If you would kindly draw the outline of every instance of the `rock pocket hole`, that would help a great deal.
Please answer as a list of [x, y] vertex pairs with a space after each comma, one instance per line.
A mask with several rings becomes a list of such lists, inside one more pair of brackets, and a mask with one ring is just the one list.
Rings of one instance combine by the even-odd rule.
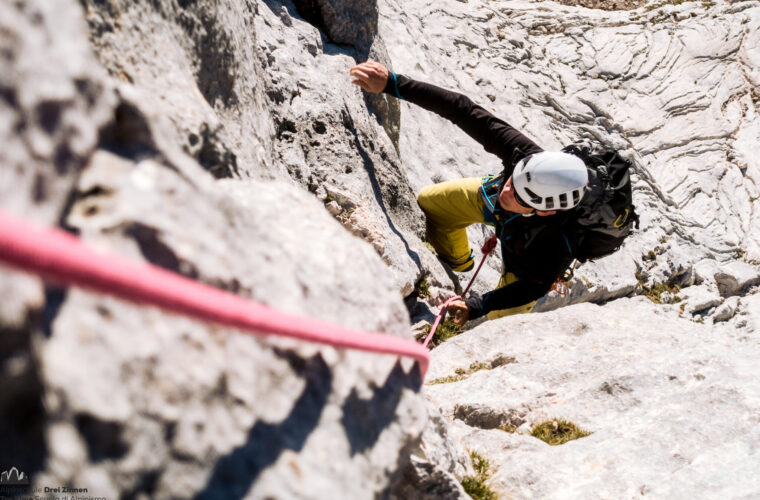
[[567, 420], [555, 418], [540, 423], [534, 426], [531, 435], [545, 442], [550, 445], [555, 446], [590, 435], [591, 433], [579, 427], [575, 424]]

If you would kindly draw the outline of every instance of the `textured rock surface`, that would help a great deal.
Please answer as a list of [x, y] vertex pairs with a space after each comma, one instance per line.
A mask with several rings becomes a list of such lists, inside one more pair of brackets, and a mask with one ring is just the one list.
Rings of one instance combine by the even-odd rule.
[[[642, 217], [641, 229], [616, 255], [578, 267], [568, 296], [549, 295], [536, 307], [540, 312], [583, 301], [603, 302], [631, 294], [645, 294], [672, 305], [654, 305], [645, 300], [607, 303], [604, 307], [580, 306], [483, 325], [433, 350], [432, 378], [450, 376], [476, 362], [489, 363], [499, 356], [515, 357], [517, 363], [475, 373], [458, 383], [427, 386], [425, 390], [452, 423], [449, 434], [463, 445], [488, 457], [497, 471], [489, 483], [507, 498], [619, 498], [651, 493], [662, 497], [699, 495], [741, 497], [759, 489], [751, 471], [759, 465], [751, 449], [757, 445], [757, 394], [749, 374], [757, 349], [758, 201], [760, 122], [758, 99], [760, 6], [756, 3], [662, 5], [630, 12], [604, 12], [528, 2], [388, 2], [381, 12], [380, 27], [396, 71], [461, 90], [526, 132], [546, 148], [556, 148], [584, 137], [621, 149], [637, 161], [634, 198]], [[400, 153], [415, 188], [436, 181], [500, 170], [497, 161], [447, 123], [404, 103], [402, 107]], [[494, 427], [518, 428], [524, 433], [542, 418], [565, 417], [595, 432], [592, 436], [554, 449], [523, 434], [510, 434]], [[498, 270], [493, 258], [490, 271], [475, 289], [488, 290]], [[482, 243], [483, 233], [473, 227], [472, 241]]]
[[[753, 385], [760, 327], [760, 229], [758, 220], [760, 167], [760, 7], [757, 2], [658, 4], [632, 11], [597, 11], [547, 2], [424, 0], [227, 0], [31, 1], [0, 3], [0, 195], [3, 209], [78, 232], [93, 246], [149, 262], [276, 307], [361, 328], [410, 337], [407, 310], [417, 326], [435, 317], [435, 304], [470, 279], [448, 273], [422, 242], [424, 224], [414, 196], [427, 183], [499, 171], [499, 162], [450, 124], [405, 102], [363, 94], [348, 82], [347, 69], [369, 56], [402, 73], [464, 92], [551, 149], [584, 137], [618, 148], [636, 160], [635, 197], [642, 228], [616, 255], [578, 267], [570, 295], [545, 297], [536, 310], [553, 311], [484, 324], [433, 351], [432, 379], [479, 361], [491, 365], [460, 382], [425, 387], [434, 409], [419, 396], [410, 364], [387, 358], [241, 335], [79, 291], [44, 288], [38, 280], [0, 269], [0, 457], [29, 473], [38, 485], [69, 483], [109, 497], [395, 498], [465, 498], [459, 480], [472, 473], [467, 448], [486, 454], [496, 468], [490, 483], [508, 497], [626, 497], [640, 494], [738, 496], [756, 493], [757, 392]], [[595, 433], [588, 438], [552, 449], [523, 434], [509, 434], [498, 427], [526, 429], [545, 416], [565, 416]], [[487, 292], [499, 278], [498, 258], [490, 259], [473, 290]], [[474, 249], [488, 237], [488, 229], [469, 229]], [[642, 299], [609, 300], [646, 294], [661, 305]], [[420, 297], [424, 277], [430, 297]]]
[[[526, 2], [396, 2], [389, 0], [381, 11], [380, 28], [397, 71], [465, 92], [548, 148], [557, 148], [584, 137], [621, 149], [636, 158], [638, 166], [634, 199], [642, 215], [641, 233], [615, 256], [579, 268], [571, 296], [547, 301], [539, 309], [586, 300], [598, 301], [630, 294], [636, 285], [635, 270], [643, 267], [648, 283], [686, 279], [702, 261], [724, 264], [738, 259], [756, 267], [760, 261], [757, 217], [760, 128], [758, 97], [760, 54], [757, 31], [760, 9], [755, 1], [706, 7], [695, 2], [649, 10], [609, 12]], [[479, 175], [500, 170], [498, 160], [447, 123], [404, 102], [400, 151], [415, 189], [436, 180]], [[652, 250], [656, 259], [644, 261]]]
[[[703, 497], [736, 498], [753, 495], [760, 487], [755, 470], [758, 464], [754, 450], [760, 443], [758, 416], [760, 409], [756, 362], [760, 349], [756, 332], [739, 327], [735, 318], [725, 327], [699, 324], [676, 315], [677, 307], [656, 305], [643, 298], [619, 299], [602, 307], [583, 303], [547, 313], [492, 321], [435, 348], [430, 377], [450, 376], [457, 369], [505, 355], [514, 357], [516, 362], [473, 374], [460, 382], [426, 386], [426, 392], [453, 423], [448, 432], [490, 460], [495, 472], [488, 483], [505, 498], [628, 498], [644, 494], [658, 498]], [[529, 426], [554, 417], [568, 419], [593, 434], [554, 448], [523, 432], [509, 433], [494, 427], [501, 419], [518, 428], [523, 419]], [[491, 417], [473, 419], [475, 413]]]
[[[197, 4], [175, 13], [172, 3], [62, 3], [55, 9], [44, 1], [2, 5], [4, 56], [2, 118], [8, 146], [3, 155], [3, 208], [49, 224], [61, 223], [95, 248], [146, 261], [277, 308], [367, 330], [408, 337], [408, 316], [399, 292], [401, 286], [374, 249], [346, 231], [313, 195], [291, 182], [281, 160], [266, 157], [273, 152], [272, 113], [264, 106], [259, 54], [241, 49], [254, 41], [254, 5], [230, 2], [227, 11]], [[419, 376], [410, 361], [279, 340], [255, 338], [72, 289], [42, 288], [37, 280], [4, 273], [3, 292], [18, 299], [4, 307], [2, 319], [2, 382], [10, 387], [0, 402], [3, 471], [17, 465], [40, 487], [68, 484], [108, 498], [244, 498], [327, 498], [338, 489], [349, 498], [387, 496], [401, 479], [427, 423], [427, 412], [419, 392]], [[354, 105], [368, 116], [358, 93]]]

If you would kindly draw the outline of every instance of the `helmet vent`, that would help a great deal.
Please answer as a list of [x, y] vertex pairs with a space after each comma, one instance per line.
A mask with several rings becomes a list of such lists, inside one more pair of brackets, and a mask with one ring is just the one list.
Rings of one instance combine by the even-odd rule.
[[531, 182], [532, 177], [529, 171], [526, 171], [525, 173], [527, 182]]
[[547, 197], [545, 200], [545, 207], [548, 211], [549, 210], [554, 208], [554, 198], [552, 197]]
[[559, 195], [559, 199], [560, 207], [563, 208], [567, 208], [568, 204], [567, 195], [567, 193], [562, 193]]
[[534, 192], [528, 188], [526, 186], [525, 190], [528, 195], [533, 203], [540, 204], [542, 200], [542, 197], [541, 197]]
[[574, 190], [573, 193], [573, 204], [574, 206], [577, 205], [580, 200], [580, 190]]

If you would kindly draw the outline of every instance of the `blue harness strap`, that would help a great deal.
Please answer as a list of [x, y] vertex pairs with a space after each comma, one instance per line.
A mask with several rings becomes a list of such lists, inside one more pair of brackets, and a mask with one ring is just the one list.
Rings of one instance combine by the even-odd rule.
[[497, 215], [496, 212], [501, 209], [496, 207], [496, 201], [498, 201], [498, 189], [489, 195], [488, 192], [494, 185], [498, 185], [501, 181], [500, 176], [489, 175], [483, 178], [479, 191], [484, 205], [483, 210], [484, 220], [489, 224], [498, 225]]

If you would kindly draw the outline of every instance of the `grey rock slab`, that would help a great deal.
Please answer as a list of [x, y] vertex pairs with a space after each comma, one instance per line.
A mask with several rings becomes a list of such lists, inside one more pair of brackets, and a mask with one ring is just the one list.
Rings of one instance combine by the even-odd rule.
[[[320, 206], [319, 202], [290, 185], [279, 183], [221, 181], [216, 183], [202, 176], [192, 182], [183, 179], [174, 172], [150, 160], [135, 164], [107, 152], [99, 152], [83, 174], [79, 191], [95, 194], [81, 197], [73, 207], [68, 222], [93, 244], [119, 250], [126, 255], [140, 256], [158, 265], [235, 292], [245, 291], [252, 297], [286, 310], [323, 318], [357, 328], [386, 330], [401, 334], [406, 328], [406, 313], [392, 286], [375, 298], [369, 291], [373, 283], [381, 290], [390, 284], [389, 277], [378, 270], [385, 268], [369, 247], [359, 244], [359, 260], [340, 250], [343, 245], [354, 246], [354, 241]], [[351, 264], [351, 275], [366, 278], [340, 282], [340, 270]], [[310, 305], [309, 297], [332, 297], [319, 306]], [[345, 299], [356, 308], [354, 313], [341, 312]], [[387, 309], [377, 307], [377, 300], [395, 304]], [[231, 253], [246, 257], [233, 261]], [[294, 213], [310, 214], [296, 219]], [[255, 241], [253, 248], [245, 241]]]
[[217, 2], [194, 2], [178, 7], [171, 1], [108, 3], [84, 1], [86, 18], [93, 48], [101, 62], [115, 80], [132, 87], [140, 94], [140, 102], [169, 122], [165, 131], [174, 146], [192, 156], [206, 169], [217, 177], [286, 178], [286, 170], [271, 160], [272, 138], [275, 131], [264, 86], [260, 82], [265, 76], [254, 19], [260, 8], [258, 4], [233, 1]]
[[[3, 210], [39, 224], [54, 224], [58, 222], [77, 176], [97, 142], [99, 129], [111, 117], [114, 95], [105, 80], [105, 74], [90, 49], [80, 7], [74, 2], [32, 2], [3, 3], [0, 7], [0, 50], [4, 54], [0, 59], [0, 140], [3, 145], [0, 152], [0, 198]], [[3, 322], [21, 327], [27, 319], [27, 311], [41, 305], [42, 290], [35, 280], [1, 270], [4, 304], [0, 313]]]
[[760, 268], [740, 261], [734, 261], [722, 266], [718, 272], [714, 275], [714, 278], [721, 296], [726, 297], [743, 294], [751, 287], [760, 283]]
[[427, 404], [429, 419], [421, 438], [420, 446], [412, 452], [412, 461], [406, 466], [403, 479], [393, 493], [392, 498], [404, 499], [409, 498], [435, 499], [439, 498], [454, 499], [465, 499], [469, 497], [464, 491], [460, 482], [465, 476], [471, 476], [475, 474], [469, 457], [464, 451], [463, 443], [453, 441], [448, 435], [448, 423], [431, 403]]
[[413, 456], [410, 464], [404, 471], [403, 479], [398, 489], [394, 491], [390, 498], [396, 500], [412, 498], [423, 500], [467, 500], [471, 498], [465, 491], [461, 483], [451, 474], [432, 463]]
[[[407, 177], [408, 168], [400, 161], [393, 140], [385, 129], [396, 126], [393, 116], [382, 117], [378, 110], [378, 104], [350, 82], [348, 71], [356, 62], [357, 52], [366, 55], [371, 44], [374, 59], [385, 60], [382, 41], [369, 19], [361, 19], [364, 27], [347, 34], [345, 27], [348, 20], [357, 18], [359, 12], [377, 12], [373, 2], [320, 4], [321, 11], [324, 24], [310, 14], [303, 14], [308, 23], [297, 20], [288, 25], [277, 15], [279, 3], [273, 2], [270, 6], [262, 7], [255, 19], [256, 31], [266, 43], [262, 48], [270, 78], [264, 80], [276, 128], [273, 146], [276, 158], [292, 179], [328, 203], [334, 200], [345, 210], [335, 217], [353, 234], [368, 242], [388, 265], [402, 296], [409, 296], [425, 270], [437, 276], [440, 281], [446, 281], [445, 274], [420, 241], [425, 221]], [[311, 56], [304, 57], [303, 40], [317, 40], [320, 44]], [[335, 33], [342, 33], [335, 39], [329, 38]]]
[[692, 314], [702, 313], [721, 304], [722, 299], [715, 287], [704, 285], [696, 285], [698, 286], [688, 287], [681, 290], [678, 295], [682, 298], [685, 304], [682, 309]]
[[713, 315], [713, 321], [717, 323], [718, 322], [730, 320], [736, 313], [739, 307], [739, 297], [730, 297], [724, 301], [721, 305], [717, 307]]
[[[87, 442], [88, 455], [70, 459], [68, 440], [50, 442], [50, 465], [37, 481], [72, 482], [107, 492], [140, 490], [144, 476], [156, 477], [150, 495], [156, 498], [182, 498], [195, 495], [308, 498], [329, 496], [347, 473], [352, 479], [343, 489], [350, 497], [369, 498], [390, 490], [409, 456], [403, 453], [422, 434], [427, 414], [415, 389], [411, 363], [388, 356], [348, 352], [292, 340], [262, 339], [73, 290], [68, 292], [52, 326], [52, 338], [41, 345], [39, 355], [50, 418], [70, 423]], [[214, 181], [202, 175], [193, 183], [173, 170], [147, 159], [135, 164], [110, 153], [98, 152], [83, 174], [79, 189], [94, 195], [81, 197], [73, 206], [67, 223], [79, 230], [84, 240], [97, 248], [145, 260], [204, 282], [257, 300], [287, 312], [319, 318], [363, 330], [405, 335], [408, 327], [406, 312], [384, 265], [371, 248], [355, 240], [309, 195], [289, 184], [252, 181]], [[107, 477], [113, 489], [107, 489], [100, 477]], [[349, 467], [339, 456], [354, 457]], [[373, 401], [380, 399], [387, 405], [377, 409]]]
[[739, 331], [745, 331], [750, 333], [754, 333], [760, 331], [760, 294], [756, 292], [752, 294], [741, 298], [739, 309], [733, 322]]
[[[98, 142], [100, 128], [113, 117], [114, 93], [90, 48], [80, 6], [75, 1], [57, 2], [33, 1], [0, 3], [0, 163], [0, 208], [10, 214], [24, 217], [32, 224], [55, 225], [60, 222], [80, 171]], [[55, 292], [44, 288], [39, 279], [4, 268], [0, 270], [0, 381], [4, 392], [0, 402], [0, 439], [2, 443], [3, 471], [14, 465], [30, 477], [44, 465], [46, 445], [42, 403], [43, 391], [34, 350], [35, 342], [34, 333], [44, 329], [48, 296], [55, 298]]]
[[[760, 346], [756, 338], [679, 318], [668, 309], [641, 298], [615, 300], [601, 307], [589, 304], [574, 305], [555, 311], [488, 322], [445, 343], [434, 350], [430, 377], [450, 375], [458, 368], [508, 352], [517, 362], [473, 374], [461, 382], [424, 387], [427, 394], [454, 423], [448, 432], [491, 461], [495, 473], [488, 483], [503, 495], [517, 497], [588, 498], [627, 497], [645, 492], [658, 496], [680, 498], [699, 496], [739, 497], [752, 494], [760, 486], [752, 471], [757, 465], [751, 450], [760, 440], [756, 417], [760, 395], [754, 382], [756, 359]], [[565, 418], [593, 433], [589, 436], [554, 448], [530, 436], [484, 429], [457, 418], [460, 405], [480, 405], [497, 414], [519, 413], [531, 425], [552, 417]]]
[[33, 1], [29, 2], [4, 3], [0, 8], [0, 24], [3, 32], [0, 65], [0, 138], [4, 146], [0, 155], [0, 197], [4, 209], [40, 223], [57, 222], [77, 174], [96, 145], [99, 129], [111, 116], [114, 97], [105, 81], [105, 74], [90, 50], [81, 8], [74, 2], [56, 2]]

